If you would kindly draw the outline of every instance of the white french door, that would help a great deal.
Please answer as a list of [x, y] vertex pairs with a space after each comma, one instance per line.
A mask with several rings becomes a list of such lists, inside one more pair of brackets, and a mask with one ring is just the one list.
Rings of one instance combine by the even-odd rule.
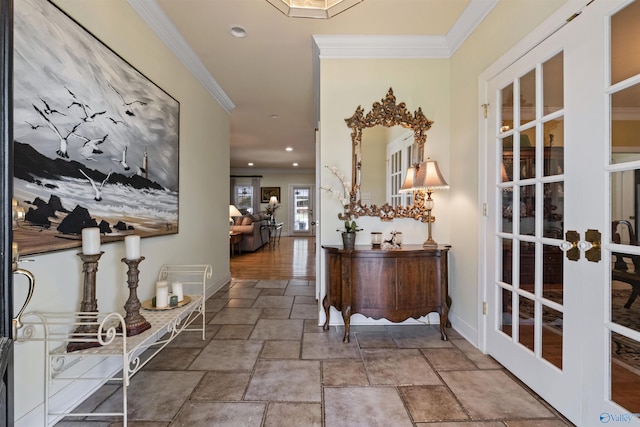
[[[535, 391], [577, 425], [599, 425], [604, 420], [638, 422], [636, 404], [614, 380], [619, 369], [629, 374], [628, 383], [640, 392], [640, 377], [633, 366], [620, 361], [616, 350], [621, 342], [633, 348], [639, 341], [640, 332], [616, 320], [613, 298], [612, 269], [612, 251], [625, 251], [628, 259], [640, 253], [637, 246], [612, 244], [612, 207], [618, 198], [640, 196], [613, 194], [611, 189], [618, 172], [640, 169], [640, 160], [615, 163], [613, 152], [618, 144], [612, 129], [634, 128], [640, 120], [632, 117], [640, 111], [640, 90], [619, 95], [620, 110], [625, 110], [624, 121], [612, 118], [617, 93], [624, 87], [640, 87], [640, 60], [635, 61], [638, 67], [617, 84], [611, 84], [611, 63], [616, 17], [620, 23], [640, 27], [640, 7], [625, 10], [630, 0], [597, 0], [584, 8], [581, 14], [487, 82], [487, 202], [491, 213], [486, 225], [486, 292], [487, 296], [486, 347], [488, 352]], [[618, 129], [619, 140], [626, 133]]]

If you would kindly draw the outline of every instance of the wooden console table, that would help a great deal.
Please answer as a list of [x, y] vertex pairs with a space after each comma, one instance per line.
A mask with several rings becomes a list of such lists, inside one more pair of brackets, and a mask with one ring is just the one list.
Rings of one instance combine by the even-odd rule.
[[345, 250], [340, 246], [323, 246], [326, 256], [326, 267], [327, 289], [323, 302], [326, 318], [324, 329], [328, 330], [331, 306], [342, 312], [345, 326], [344, 342], [349, 342], [350, 324], [351, 315], [357, 313], [376, 319], [384, 318], [393, 322], [400, 322], [410, 318], [418, 318], [432, 312], [438, 312], [440, 316], [440, 331], [442, 340], [448, 340], [445, 328], [448, 324], [448, 313], [451, 302], [448, 292], [448, 247], [439, 247], [435, 249], [426, 249], [419, 245], [406, 245], [399, 249], [388, 250], [374, 249], [368, 246], [356, 246], [354, 250]]

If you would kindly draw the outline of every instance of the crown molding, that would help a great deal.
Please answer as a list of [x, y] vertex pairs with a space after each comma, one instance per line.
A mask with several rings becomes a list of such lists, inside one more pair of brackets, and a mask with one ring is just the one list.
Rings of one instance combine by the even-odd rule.
[[235, 105], [218, 84], [202, 62], [195, 53], [186, 41], [171, 22], [155, 0], [127, 0], [129, 4], [143, 20], [167, 46], [187, 69], [193, 74], [228, 114], [235, 108]]
[[379, 35], [364, 36], [354, 35], [314, 35], [314, 58], [327, 59], [370, 59], [374, 58], [413, 59], [449, 58], [464, 42], [497, 4], [500, 0], [471, 0], [465, 9], [447, 34], [443, 36]]
[[497, 5], [500, 0], [471, 0], [470, 2], [458, 19], [446, 35], [447, 42], [450, 52], [452, 56], [457, 50], [491, 11]]
[[336, 35], [314, 35], [313, 39], [320, 59], [352, 59], [391, 58], [398, 59], [407, 58], [411, 59], [424, 58], [449, 58], [450, 52], [445, 36], [433, 36], [423, 35], [419, 36], [403, 35], [371, 35], [367, 36], [351, 35], [346, 36]]

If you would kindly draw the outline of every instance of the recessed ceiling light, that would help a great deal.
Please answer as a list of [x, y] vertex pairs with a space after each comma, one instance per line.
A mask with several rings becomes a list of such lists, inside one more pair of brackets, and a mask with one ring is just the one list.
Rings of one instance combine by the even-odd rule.
[[249, 166], [254, 166], [254, 163], [253, 162], [249, 162], [248, 165]]
[[278, 119], [279, 117], [280, 116], [276, 114], [272, 114], [270, 117], [273, 119]]
[[296, 167], [298, 166], [298, 163], [293, 163], [293, 166]]
[[230, 34], [234, 37], [239, 38], [243, 38], [247, 36], [246, 30], [243, 27], [239, 26], [234, 26], [230, 28]]
[[285, 150], [289, 152], [293, 151], [293, 148], [291, 147], [286, 147]]

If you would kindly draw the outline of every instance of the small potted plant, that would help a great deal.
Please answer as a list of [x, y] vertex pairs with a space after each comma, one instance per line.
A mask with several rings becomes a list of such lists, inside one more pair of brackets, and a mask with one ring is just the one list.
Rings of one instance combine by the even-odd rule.
[[356, 234], [358, 231], [362, 231], [362, 229], [358, 228], [357, 224], [355, 220], [346, 220], [344, 224], [344, 230], [336, 230], [338, 231], [342, 231], [343, 246], [345, 250], [350, 250], [354, 249], [355, 244]]

